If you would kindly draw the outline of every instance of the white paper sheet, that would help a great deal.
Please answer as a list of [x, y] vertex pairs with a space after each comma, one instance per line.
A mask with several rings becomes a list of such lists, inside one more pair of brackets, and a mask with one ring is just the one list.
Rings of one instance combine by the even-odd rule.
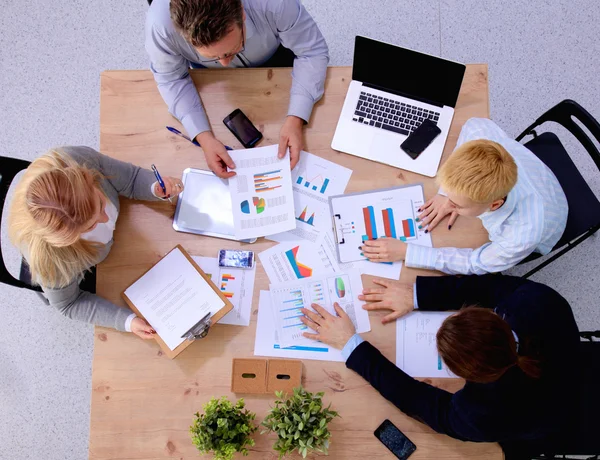
[[265, 236], [290, 230], [296, 227], [293, 198], [291, 176], [289, 165], [289, 156], [277, 159], [278, 145], [243, 150], [235, 150], [228, 152], [236, 165], [236, 176], [229, 179], [229, 189], [231, 197], [234, 220], [236, 238], [245, 239]]
[[179, 249], [175, 248], [152, 268], [141, 278], [124, 292], [170, 349], [173, 350], [185, 340], [180, 338], [209, 312], [213, 314], [219, 311], [225, 304]]
[[365, 260], [359, 248], [365, 239], [375, 239], [383, 237], [400, 239], [407, 242], [431, 247], [431, 235], [418, 227], [416, 220], [419, 208], [424, 202], [423, 190], [421, 184], [405, 187], [378, 191], [370, 193], [346, 195], [332, 198], [332, 203], [335, 214], [341, 216], [336, 219], [337, 247], [340, 262], [349, 262]]
[[323, 248], [304, 240], [281, 243], [257, 254], [264, 268], [271, 283], [281, 283], [309, 277], [317, 274], [332, 273], [335, 271], [331, 263], [330, 257], [324, 252]]
[[273, 315], [271, 311], [271, 300], [269, 291], [260, 291], [259, 304], [254, 354], [260, 356], [329, 361], [344, 362], [342, 355], [340, 350], [334, 349], [320, 342], [304, 338], [295, 346], [284, 348], [279, 345], [278, 334]]
[[415, 311], [396, 321], [396, 365], [412, 377], [429, 377], [452, 378], [456, 377], [447, 367], [438, 353], [436, 345], [436, 334], [444, 320], [453, 313], [449, 312], [425, 312]]
[[256, 267], [251, 269], [229, 268], [223, 268], [219, 267], [217, 258], [198, 256], [191, 256], [194, 260], [211, 279], [224, 294], [233, 305], [234, 309], [225, 315], [219, 322], [219, 324], [235, 325], [240, 326], [248, 326], [250, 322]]
[[363, 302], [357, 298], [362, 292], [362, 284], [360, 273], [355, 270], [344, 273], [320, 276], [314, 276], [310, 278], [288, 283], [270, 285], [271, 301], [272, 310], [278, 332], [279, 344], [284, 347], [297, 345], [304, 343], [305, 339], [301, 334], [313, 331], [301, 322], [303, 315], [301, 308], [312, 310], [311, 304], [316, 303], [328, 310], [331, 314], [336, 315], [333, 305], [336, 301], [344, 309], [352, 321], [358, 333], [370, 331], [370, 323], [367, 311], [362, 308]]
[[299, 162], [292, 172], [292, 181], [297, 228], [284, 233], [272, 235], [268, 238], [280, 242], [302, 239], [307, 240], [318, 245], [322, 244], [323, 232], [331, 229], [332, 224], [328, 201], [328, 196], [343, 194], [351, 176], [352, 170], [302, 150]]

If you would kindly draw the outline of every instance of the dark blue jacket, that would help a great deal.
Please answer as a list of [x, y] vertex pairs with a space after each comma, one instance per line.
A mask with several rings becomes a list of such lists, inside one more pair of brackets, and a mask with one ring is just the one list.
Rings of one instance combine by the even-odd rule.
[[466, 382], [464, 388], [453, 394], [414, 379], [398, 368], [368, 342], [361, 343], [348, 358], [346, 365], [364, 378], [386, 398], [407, 414], [428, 425], [436, 431], [461, 440], [509, 443], [516, 441], [542, 440], [561, 430], [563, 421], [568, 420], [573, 401], [576, 369], [574, 365], [579, 348], [579, 333], [570, 306], [564, 298], [547, 286], [520, 278], [495, 275], [456, 277], [417, 277], [418, 309], [425, 311], [457, 310], [466, 305], [477, 305], [495, 310], [519, 337], [520, 353], [527, 343], [535, 346], [543, 360], [541, 378], [535, 380], [528, 377], [517, 367], [511, 368], [498, 381], [488, 384]]

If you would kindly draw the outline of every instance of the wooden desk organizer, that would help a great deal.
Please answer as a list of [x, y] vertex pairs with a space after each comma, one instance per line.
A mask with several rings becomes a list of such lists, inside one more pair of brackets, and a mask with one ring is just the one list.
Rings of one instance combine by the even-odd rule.
[[232, 370], [231, 391], [235, 393], [264, 394], [273, 394], [277, 391], [282, 391], [285, 393], [292, 394], [294, 388], [301, 385], [302, 369], [302, 362], [298, 360], [277, 359], [245, 358], [234, 358], [232, 364]]

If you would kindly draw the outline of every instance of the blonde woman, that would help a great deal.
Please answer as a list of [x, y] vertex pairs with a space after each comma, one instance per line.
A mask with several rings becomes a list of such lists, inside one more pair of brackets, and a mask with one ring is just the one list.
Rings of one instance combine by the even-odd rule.
[[69, 318], [133, 333], [144, 339], [152, 338], [155, 331], [143, 320], [128, 309], [116, 306], [107, 300], [79, 288], [79, 284], [88, 269], [105, 259], [111, 249], [115, 225], [119, 212], [119, 196], [140, 200], [161, 200], [179, 194], [184, 187], [180, 179], [164, 177], [166, 197], [151, 171], [113, 159], [87, 147], [62, 147], [48, 152], [33, 162], [27, 169], [16, 189], [9, 216], [9, 237], [20, 250], [28, 263], [33, 282], [41, 286], [50, 304]]

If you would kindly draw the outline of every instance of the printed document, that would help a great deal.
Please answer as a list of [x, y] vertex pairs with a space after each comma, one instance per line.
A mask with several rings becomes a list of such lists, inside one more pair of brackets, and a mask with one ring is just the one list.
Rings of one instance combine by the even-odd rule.
[[181, 337], [208, 313], [215, 314], [225, 306], [223, 301], [178, 248], [175, 248], [125, 291], [126, 295], [171, 350], [173, 350], [184, 341]]
[[294, 209], [289, 154], [280, 160], [277, 156], [278, 150], [278, 145], [243, 150], [235, 150], [228, 152], [236, 165], [236, 175], [229, 179], [229, 189], [231, 197], [235, 234], [237, 239], [246, 239], [265, 236], [290, 230], [296, 228], [296, 220], [294, 214]]

